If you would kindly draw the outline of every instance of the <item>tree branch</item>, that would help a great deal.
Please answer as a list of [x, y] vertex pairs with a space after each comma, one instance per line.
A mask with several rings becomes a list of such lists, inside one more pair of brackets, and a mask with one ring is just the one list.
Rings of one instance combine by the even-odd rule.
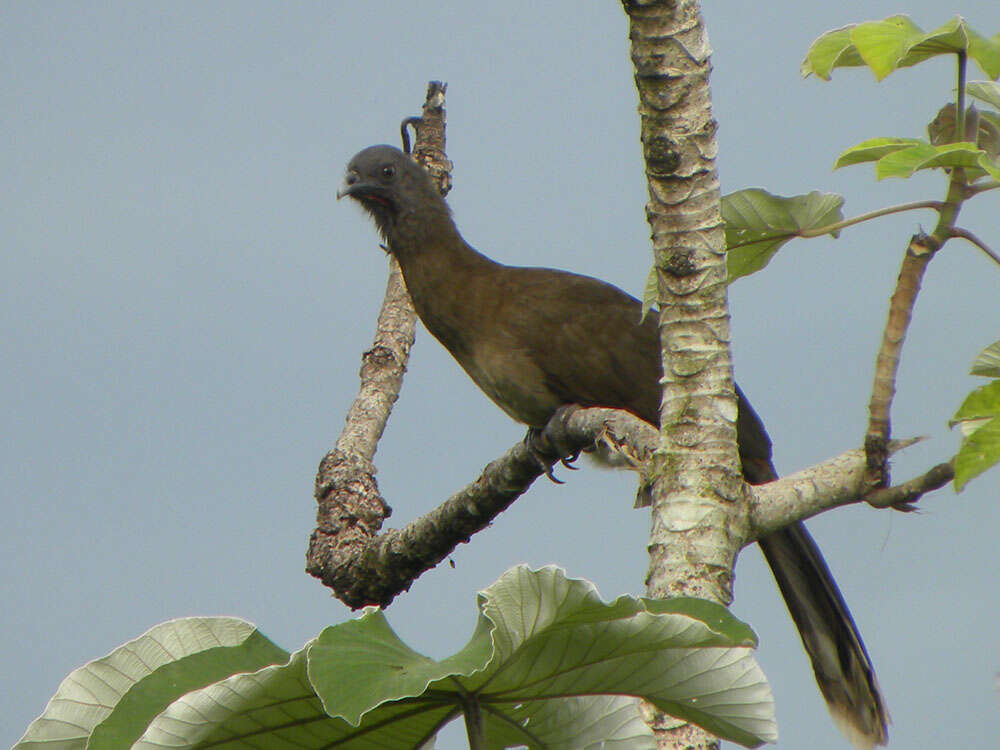
[[[307, 572], [324, 581], [339, 577], [332, 572], [361, 555], [391, 511], [378, 492], [372, 460], [392, 408], [399, 394], [414, 335], [416, 317], [397, 262], [390, 256], [386, 296], [379, 314], [372, 348], [363, 355], [360, 390], [348, 413], [345, 426], [334, 448], [322, 461], [316, 483], [317, 525], [311, 536], [307, 556]], [[417, 135], [416, 157], [436, 178], [443, 195], [450, 187], [450, 164], [444, 155], [445, 133], [444, 83], [430, 82]]]
[[330, 505], [326, 525], [334, 530], [332, 542], [343, 539], [348, 543], [328, 547], [322, 566], [309, 570], [335, 592], [335, 596], [353, 609], [372, 604], [387, 606], [395, 596], [409, 588], [413, 581], [490, 523], [546, 471], [539, 455], [552, 462], [599, 445], [610, 450], [634, 442], [629, 455], [645, 458], [656, 444], [656, 432], [650, 425], [625, 412], [600, 408], [582, 409], [570, 406], [559, 409], [539, 436], [516, 445], [486, 467], [480, 477], [428, 513], [401, 528], [377, 534], [380, 524], [374, 527], [364, 510], [382, 501], [364, 461], [333, 451], [321, 463], [315, 491], [321, 506]]
[[890, 417], [891, 402], [895, 393], [895, 382], [903, 344], [924, 273], [940, 243], [932, 236], [919, 234], [912, 237], [903, 259], [895, 290], [890, 301], [890, 309], [876, 361], [875, 374], [869, 405], [869, 423], [864, 443], [866, 456], [868, 484], [871, 488], [884, 487], [889, 483], [889, 473], [887, 461], [889, 455]]
[[[899, 485], [870, 493], [865, 480], [867, 462], [865, 452], [860, 449], [855, 449], [770, 483], [752, 487], [751, 524], [755, 538], [763, 537], [796, 521], [801, 521], [833, 508], [865, 501], [877, 507], [913, 510], [911, 504], [923, 494], [943, 486], [953, 476], [953, 461], [936, 466], [921, 476]], [[886, 448], [890, 455], [916, 443], [920, 439], [892, 440]]]
[[[368, 437], [378, 430], [367, 426], [358, 440], [347, 438], [358, 431], [346, 429], [339, 446], [322, 460], [316, 483], [316, 495], [322, 514], [310, 548], [310, 572], [320, 578], [343, 602], [355, 608], [371, 604], [386, 606], [424, 572], [443, 560], [456, 546], [485, 528], [545, 471], [540, 455], [551, 463], [582, 450], [596, 450], [642, 471], [659, 444], [659, 435], [651, 425], [626, 412], [611, 409], [568, 406], [558, 410], [544, 430], [527, 442], [519, 443], [483, 469], [482, 475], [429, 513], [400, 529], [378, 534], [388, 509], [378, 492], [370, 456], [343, 451], [342, 445], [368, 445]], [[751, 515], [754, 532], [759, 535], [827, 509], [867, 499], [881, 507], [914, 501], [919, 495], [948, 481], [939, 466], [923, 477], [864, 499], [865, 454], [858, 449], [806, 470], [755, 489]], [[384, 394], [373, 396], [373, 411], [391, 407], [392, 400]], [[367, 356], [363, 373], [384, 375]], [[400, 362], [392, 358], [382, 363], [393, 372]], [[894, 441], [890, 452], [911, 444]], [[644, 484], [640, 489], [638, 505], [644, 504]], [[361, 392], [376, 388], [372, 383], [366, 383]], [[358, 409], [362, 416], [369, 414], [368, 408]], [[753, 543], [754, 537], [749, 535], [743, 544]]]
[[[717, 147], [709, 95], [710, 49], [697, 3], [665, 0], [626, 2], [641, 121], [641, 135], [650, 198], [647, 208], [658, 277], [664, 396], [660, 413], [661, 445], [653, 459], [654, 526], [650, 543], [651, 565], [647, 588], [651, 596], [688, 594], [728, 604], [731, 598], [730, 572], [735, 553], [731, 519], [717, 517], [737, 510], [719, 502], [720, 485], [738, 493], [742, 482], [735, 430], [736, 405], [729, 348], [730, 330], [727, 306], [723, 226], [719, 209], [719, 187], [715, 164]], [[703, 517], [698, 525], [711, 539], [685, 539], [670, 529], [689, 528], [691, 524], [670, 520], [670, 515], [694, 504], [714, 520]], [[682, 489], [686, 503], [666, 503], [667, 493]], [[656, 477], [664, 476], [670, 481], [657, 484]]]
[[907, 511], [915, 510], [913, 504], [925, 493], [938, 489], [954, 479], [954, 459], [947, 462], [939, 464], [922, 475], [896, 486], [877, 490], [869, 494], [864, 498], [867, 503], [877, 508], [891, 508]]
[[[923, 276], [931, 259], [953, 234], [956, 221], [969, 189], [964, 168], [953, 168], [950, 174], [946, 196], [938, 211], [938, 220], [934, 230], [929, 236], [921, 233], [912, 237], [903, 260], [896, 288], [891, 299], [889, 313], [876, 363], [875, 374], [869, 406], [869, 421], [864, 443], [867, 466], [866, 482], [871, 490], [887, 487], [890, 481], [887, 446], [891, 433], [890, 412], [901, 351]], [[963, 128], [965, 73], [966, 60], [964, 52], [958, 54], [958, 100], [956, 106], [956, 128]], [[956, 139], [963, 130], [956, 129]]]

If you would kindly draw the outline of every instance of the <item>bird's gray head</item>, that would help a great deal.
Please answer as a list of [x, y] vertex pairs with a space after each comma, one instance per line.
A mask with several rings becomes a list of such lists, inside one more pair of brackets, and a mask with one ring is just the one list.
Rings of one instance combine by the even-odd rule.
[[348, 164], [346, 175], [337, 193], [337, 199], [348, 196], [356, 200], [371, 215], [383, 237], [389, 238], [394, 228], [403, 216], [424, 209], [438, 209], [445, 205], [428, 174], [402, 151], [389, 145], [377, 145], [366, 148], [354, 156]]

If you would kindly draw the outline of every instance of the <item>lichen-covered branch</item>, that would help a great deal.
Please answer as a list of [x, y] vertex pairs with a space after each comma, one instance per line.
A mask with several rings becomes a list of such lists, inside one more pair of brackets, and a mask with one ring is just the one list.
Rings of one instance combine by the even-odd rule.
[[[386, 295], [378, 319], [372, 348], [363, 355], [359, 393], [348, 413], [345, 426], [333, 450], [323, 459], [316, 485], [317, 525], [311, 537], [307, 557], [307, 572], [323, 580], [336, 576], [331, 572], [361, 555], [392, 511], [378, 493], [373, 458], [393, 405], [398, 397], [414, 336], [416, 316], [397, 262], [390, 256]], [[450, 188], [450, 164], [444, 156], [445, 131], [444, 83], [430, 82], [417, 135], [417, 158], [437, 179], [443, 194]]]
[[[846, 452], [823, 462], [770, 483], [752, 487], [750, 521], [754, 538], [765, 536], [794, 522], [804, 520], [829, 509], [860, 502], [866, 502], [876, 507], [913, 510], [912, 504], [924, 494], [945, 485], [953, 475], [952, 461], [937, 465], [922, 475], [901, 484], [871, 493], [866, 482], [867, 461], [864, 450], [859, 449]], [[915, 443], [917, 439], [890, 441], [887, 447], [889, 456]]]
[[325, 520], [338, 532], [331, 539], [348, 542], [330, 546], [326, 564], [312, 572], [346, 605], [356, 608], [372, 604], [387, 606], [397, 594], [408, 589], [417, 577], [440, 562], [461, 543], [467, 542], [472, 535], [486, 527], [546, 471], [546, 464], [599, 445], [614, 448], [635, 442], [639, 444], [629, 455], [643, 455], [655, 445], [656, 432], [651, 426], [624, 412], [601, 408], [581, 409], [572, 406], [559, 409], [544, 430], [529, 441], [517, 444], [483, 470], [481, 476], [430, 512], [401, 528], [377, 534], [379, 525], [372, 522], [380, 503], [372, 475], [366, 472], [367, 463], [333, 451], [321, 463], [316, 488], [317, 497], [326, 499], [335, 515]]

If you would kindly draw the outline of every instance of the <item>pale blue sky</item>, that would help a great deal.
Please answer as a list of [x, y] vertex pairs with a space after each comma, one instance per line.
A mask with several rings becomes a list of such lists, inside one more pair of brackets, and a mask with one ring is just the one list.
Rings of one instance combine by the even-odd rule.
[[[455, 165], [451, 204], [466, 239], [500, 261], [576, 269], [639, 292], [650, 261], [635, 95], [620, 2], [552, 3], [3, 3], [0, 7], [0, 116], [7, 146], [0, 151], [0, 321], [0, 478], [5, 522], [0, 533], [4, 696], [0, 703], [0, 745], [14, 742], [70, 670], [168, 618], [198, 614], [243, 615], [288, 650], [351, 614], [302, 570], [315, 510], [311, 492], [316, 465], [339, 433], [383, 291], [386, 263], [368, 220], [333, 197], [348, 157], [370, 143], [396, 142], [399, 120], [418, 113], [428, 79], [448, 81], [448, 152]], [[993, 471], [961, 495], [939, 491], [910, 516], [859, 508], [835, 511], [811, 523], [872, 653], [892, 715], [894, 747], [975, 746], [1000, 733], [1000, 588], [996, 580], [998, 473]], [[1000, 31], [996, 0], [947, 5], [932, 2], [750, 3], [707, 3], [723, 190], [760, 186], [786, 195], [816, 189], [845, 193], [848, 216], [897, 202], [943, 196], [940, 175], [876, 183], [868, 166], [831, 172], [837, 153], [862, 139], [883, 135], [917, 136], [952, 91], [952, 63], [941, 59], [875, 83], [868, 71], [838, 71], [832, 83], [799, 79], [798, 65], [812, 38], [833, 27], [907, 10], [927, 29], [960, 12], [986, 34]], [[737, 376], [771, 430], [779, 469], [788, 472], [860, 443], [874, 355], [901, 253], [911, 233], [932, 225], [932, 214], [914, 212], [848, 231], [840, 239], [792, 243], [765, 273], [736, 284], [732, 296]], [[572, 575], [593, 579], [606, 597], [643, 591], [648, 514], [632, 510], [633, 478], [587, 467], [558, 487], [543, 481], [441, 568], [422, 577], [387, 613], [415, 649], [439, 657], [464, 644], [475, 620], [475, 593], [515, 563], [559, 563]], [[398, 526], [439, 503], [524, 433], [485, 398], [436, 343], [421, 329], [402, 395], [378, 454], [379, 482]], [[977, 380], [966, 375], [975, 352], [998, 338], [1000, 270], [967, 245], [952, 244], [931, 266], [905, 351], [894, 418], [895, 434], [932, 437], [894, 462], [900, 480], [952, 454], [957, 441], [945, 422]], [[844, 748], [826, 712], [790, 620], [756, 549], [741, 557], [734, 610], [761, 635], [760, 659], [776, 694], [782, 748]], [[1000, 247], [999, 197], [992, 192], [963, 211], [962, 224]], [[451, 730], [440, 746], [463, 747], [461, 733]]]

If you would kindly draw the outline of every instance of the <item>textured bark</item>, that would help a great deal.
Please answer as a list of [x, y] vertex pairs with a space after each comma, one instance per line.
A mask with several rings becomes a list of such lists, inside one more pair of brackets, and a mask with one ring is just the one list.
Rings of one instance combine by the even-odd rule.
[[[736, 405], [729, 348], [730, 332], [725, 283], [724, 235], [719, 206], [719, 186], [715, 163], [717, 148], [709, 91], [710, 49], [697, 1], [643, 2], [625, 0], [641, 120], [641, 134], [650, 198], [647, 209], [658, 276], [661, 335], [664, 375], [660, 446], [653, 457], [651, 560], [647, 581], [648, 594], [658, 597], [692, 595], [729, 605], [732, 598], [732, 573], [736, 555], [749, 535], [745, 500], [748, 491], [741, 475], [736, 439]], [[660, 721], [654, 721], [660, 747], [718, 746], [710, 736], [689, 726], [663, 728]]]
[[[890, 477], [886, 447], [891, 436], [891, 405], [895, 392], [895, 383], [903, 344], [923, 277], [932, 258], [952, 236], [956, 236], [955, 224], [964, 201], [969, 196], [965, 170], [961, 168], [951, 170], [946, 198], [937, 208], [939, 216], [934, 231], [928, 235], [921, 233], [912, 237], [903, 259], [895, 290], [891, 298], [889, 312], [876, 362], [873, 386], [869, 406], [869, 420], [864, 443], [867, 460], [866, 482], [870, 490], [889, 487]], [[965, 59], [959, 55], [959, 96], [964, 94]], [[964, 112], [964, 106], [959, 106], [957, 111]], [[956, 141], [959, 129], [956, 122]]]
[[[413, 581], [490, 523], [546, 471], [547, 466], [539, 460], [539, 455], [552, 462], [598, 445], [615, 448], [632, 442], [647, 446], [655, 445], [655, 432], [646, 423], [624, 412], [607, 409], [581, 409], [572, 406], [559, 409], [542, 432], [532, 437], [531, 446], [520, 442], [484, 469], [480, 477], [428, 513], [403, 527], [379, 534], [382, 503], [367, 460], [333, 451], [321, 463], [315, 491], [323, 514], [310, 546], [318, 564], [308, 571], [323, 581], [341, 601], [355, 609], [370, 604], [386, 606], [401, 592], [407, 590]], [[641, 455], [642, 447], [632, 452]]]
[[[328, 584], [353, 578], [357, 560], [364, 556], [366, 548], [392, 511], [378, 492], [373, 458], [393, 405], [398, 397], [414, 336], [416, 316], [396, 260], [390, 256], [386, 295], [378, 319], [372, 348], [363, 355], [360, 391], [348, 413], [345, 426], [334, 448], [322, 461], [316, 481], [317, 525], [311, 536], [307, 556], [307, 571]], [[450, 187], [450, 164], [444, 156], [445, 111], [443, 83], [430, 82], [417, 135], [417, 153], [423, 165], [435, 175], [443, 195]]]
[[[876, 507], [892, 507], [900, 510], [901, 504], [909, 505], [925, 493], [941, 487], [953, 477], [953, 463], [939, 464], [924, 474], [899, 485], [881, 490], [871, 495], [865, 480], [867, 467], [865, 451], [857, 448], [775, 481], [751, 488], [750, 522], [753, 539], [765, 536], [794, 522], [804, 520], [830, 509], [864, 501]], [[886, 452], [891, 455], [919, 441], [919, 439], [890, 441]]]
[[891, 298], [888, 318], [877, 357], [872, 392], [869, 404], [869, 421], [864, 443], [867, 460], [867, 484], [871, 489], [886, 487], [890, 480], [888, 464], [888, 445], [891, 434], [890, 408], [895, 392], [895, 384], [901, 352], [923, 276], [939, 244], [933, 237], [921, 234], [912, 238], [903, 259], [895, 290]]

